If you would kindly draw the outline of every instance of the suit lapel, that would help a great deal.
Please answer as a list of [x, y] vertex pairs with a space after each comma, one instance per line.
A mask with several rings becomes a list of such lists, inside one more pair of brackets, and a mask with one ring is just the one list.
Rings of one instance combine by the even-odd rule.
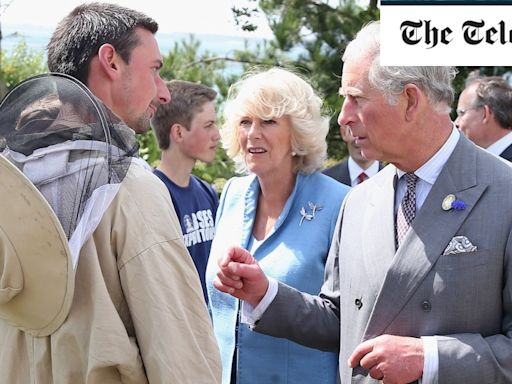
[[[441, 172], [427, 197], [402, 245], [398, 250], [388, 270], [365, 332], [365, 339], [382, 334], [402, 309], [440, 256], [451, 239], [455, 235], [462, 224], [478, 201], [487, 186], [483, 184], [477, 184], [476, 175], [477, 152], [472, 144], [468, 140], [461, 136], [454, 151]], [[464, 210], [459, 211], [451, 210], [447, 211], [442, 209], [442, 203], [447, 194], [454, 194], [456, 198], [465, 202], [467, 206]]]
[[350, 186], [351, 186], [351, 179], [348, 166], [348, 159], [347, 159], [340, 164], [339, 171], [339, 181], [344, 184]]
[[512, 161], [512, 145], [510, 145], [500, 154], [500, 158], [501, 157], [509, 161]]
[[370, 241], [366, 241], [362, 244], [365, 269], [369, 278], [368, 282], [371, 286], [373, 292], [378, 292], [383, 281], [386, 275], [387, 270], [395, 254], [394, 227], [394, 205], [396, 168], [393, 165], [385, 169], [380, 177], [373, 179], [375, 191], [370, 196], [368, 203], [368, 209], [364, 211], [363, 224], [362, 233], [371, 233], [372, 237]]

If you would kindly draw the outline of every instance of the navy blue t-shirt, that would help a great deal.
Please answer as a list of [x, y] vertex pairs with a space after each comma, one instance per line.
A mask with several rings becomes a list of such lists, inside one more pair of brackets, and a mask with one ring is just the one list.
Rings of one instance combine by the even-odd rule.
[[210, 185], [193, 175], [191, 175], [188, 187], [180, 187], [173, 182], [164, 174], [160, 171], [155, 169], [153, 173], [162, 180], [168, 189], [179, 220], [181, 225], [185, 243], [192, 258], [200, 277], [203, 293], [206, 301], [208, 303], [205, 279], [205, 275], [207, 264], [212, 242], [215, 232], [214, 222], [218, 204], [218, 197], [216, 193]]

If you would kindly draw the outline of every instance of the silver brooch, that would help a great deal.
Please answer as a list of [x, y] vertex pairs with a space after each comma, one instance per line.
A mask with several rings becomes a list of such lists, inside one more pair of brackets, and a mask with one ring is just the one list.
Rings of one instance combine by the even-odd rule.
[[452, 204], [456, 199], [456, 198], [454, 194], [449, 194], [443, 199], [442, 204], [442, 209], [446, 211], [452, 209]]
[[465, 209], [466, 209], [467, 205], [463, 200], [457, 199], [455, 195], [453, 194], [448, 194], [443, 200], [442, 205], [442, 209], [446, 211], [454, 210], [455, 211], [461, 211]]
[[310, 221], [314, 219], [315, 217], [316, 212], [317, 212], [323, 209], [323, 206], [319, 205], [316, 204], [312, 202], [308, 202], [308, 207], [309, 211], [303, 206], [300, 211], [301, 217], [301, 219], [299, 225], [303, 225], [302, 224], [305, 220]]

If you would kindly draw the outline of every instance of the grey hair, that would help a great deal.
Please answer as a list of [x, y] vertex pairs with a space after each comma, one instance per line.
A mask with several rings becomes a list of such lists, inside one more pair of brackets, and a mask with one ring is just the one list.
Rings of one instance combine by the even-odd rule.
[[251, 71], [245, 74], [241, 80], [231, 86], [224, 110], [224, 122], [221, 132], [223, 145], [229, 155], [235, 162], [237, 171], [242, 172], [246, 171], [243, 151], [239, 142], [239, 132], [241, 118], [251, 116], [266, 120], [284, 117], [290, 118], [292, 128], [291, 137], [291, 147], [296, 156], [296, 170], [308, 173], [323, 169], [323, 165], [327, 152], [327, 145], [326, 138], [329, 128], [329, 117], [322, 115], [322, 101], [308, 82], [298, 75], [288, 70], [280, 68], [272, 68], [265, 71]]
[[508, 129], [512, 129], [512, 88], [508, 82], [502, 78], [498, 77], [482, 77], [474, 80], [471, 84], [478, 84], [475, 89], [476, 97], [476, 101], [474, 107], [481, 107], [486, 105], [491, 109], [495, 116], [495, 118], [501, 127]]
[[368, 73], [368, 80], [371, 86], [383, 93], [390, 106], [396, 104], [398, 96], [403, 92], [404, 87], [408, 84], [414, 84], [425, 93], [431, 106], [441, 113], [448, 113], [454, 100], [454, 92], [452, 86], [452, 82], [457, 72], [455, 67], [441, 66], [380, 66], [380, 24], [377, 20], [363, 27], [357, 34], [353, 41], [348, 44], [342, 58], [344, 62], [369, 58], [371, 61]]

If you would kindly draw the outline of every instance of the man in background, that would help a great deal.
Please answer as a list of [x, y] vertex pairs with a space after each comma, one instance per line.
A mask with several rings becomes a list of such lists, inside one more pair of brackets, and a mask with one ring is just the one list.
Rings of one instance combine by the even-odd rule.
[[[89, 216], [84, 214], [76, 228], [90, 227], [90, 234], [84, 236], [78, 246], [79, 256], [75, 272], [74, 294], [68, 316], [59, 328], [44, 337], [36, 337], [10, 323], [0, 321], [0, 370], [3, 382], [122, 383], [215, 383], [220, 381], [220, 357], [195, 267], [183, 243], [180, 226], [166, 189], [136, 155], [136, 146], [135, 133], [147, 131], [158, 106], [170, 102], [169, 92], [159, 74], [162, 58], [154, 35], [159, 27], [154, 20], [139, 12], [109, 3], [86, 3], [77, 7], [59, 23], [48, 44], [48, 64], [50, 71], [65, 73], [83, 82], [111, 111], [105, 110], [106, 121], [115, 121], [112, 112], [124, 121], [108, 125], [111, 129], [104, 135], [109, 138], [102, 143], [95, 124], [81, 124], [74, 114], [59, 113], [59, 121], [67, 126], [71, 136], [63, 136], [51, 145], [35, 142], [52, 162], [50, 167], [40, 168], [38, 172], [53, 171], [52, 178], [44, 181], [49, 187], [66, 178], [80, 159], [92, 159], [83, 171], [91, 172], [90, 181], [96, 181], [95, 172], [106, 168], [94, 165], [98, 154], [105, 150], [126, 158], [127, 162], [117, 163], [114, 157], [105, 157], [109, 184], [85, 194], [82, 188], [75, 189], [70, 196], [92, 195], [84, 204], [97, 203]], [[39, 157], [27, 152], [24, 165], [39, 161]], [[64, 211], [61, 222], [69, 220]], [[54, 211], [59, 211], [61, 206], [53, 204]], [[114, 142], [119, 144], [113, 151], [111, 147]], [[81, 109], [81, 104], [75, 103], [76, 110]]]
[[218, 195], [209, 184], [192, 174], [193, 168], [197, 160], [209, 163], [214, 159], [220, 137], [216, 122], [215, 98], [217, 92], [204, 85], [186, 81], [173, 80], [166, 83], [172, 98], [172, 103], [160, 105], [151, 121], [152, 127], [162, 154], [160, 164], [154, 172], [164, 183], [168, 189], [180, 223], [186, 245], [199, 274], [206, 302], [207, 300], [205, 273], [212, 241], [215, 233], [215, 219], [218, 203]]
[[380, 161], [366, 159], [361, 153], [361, 149], [356, 142], [356, 138], [352, 134], [349, 127], [342, 125], [340, 128], [340, 136], [347, 145], [348, 155], [347, 159], [323, 171], [323, 173], [333, 178], [346, 185], [353, 186], [360, 184], [370, 177], [374, 176], [377, 172], [381, 170], [383, 166]]
[[512, 87], [503, 79], [499, 77], [482, 77], [470, 79], [458, 100], [456, 125], [466, 136], [476, 144], [490, 152], [512, 162]]

